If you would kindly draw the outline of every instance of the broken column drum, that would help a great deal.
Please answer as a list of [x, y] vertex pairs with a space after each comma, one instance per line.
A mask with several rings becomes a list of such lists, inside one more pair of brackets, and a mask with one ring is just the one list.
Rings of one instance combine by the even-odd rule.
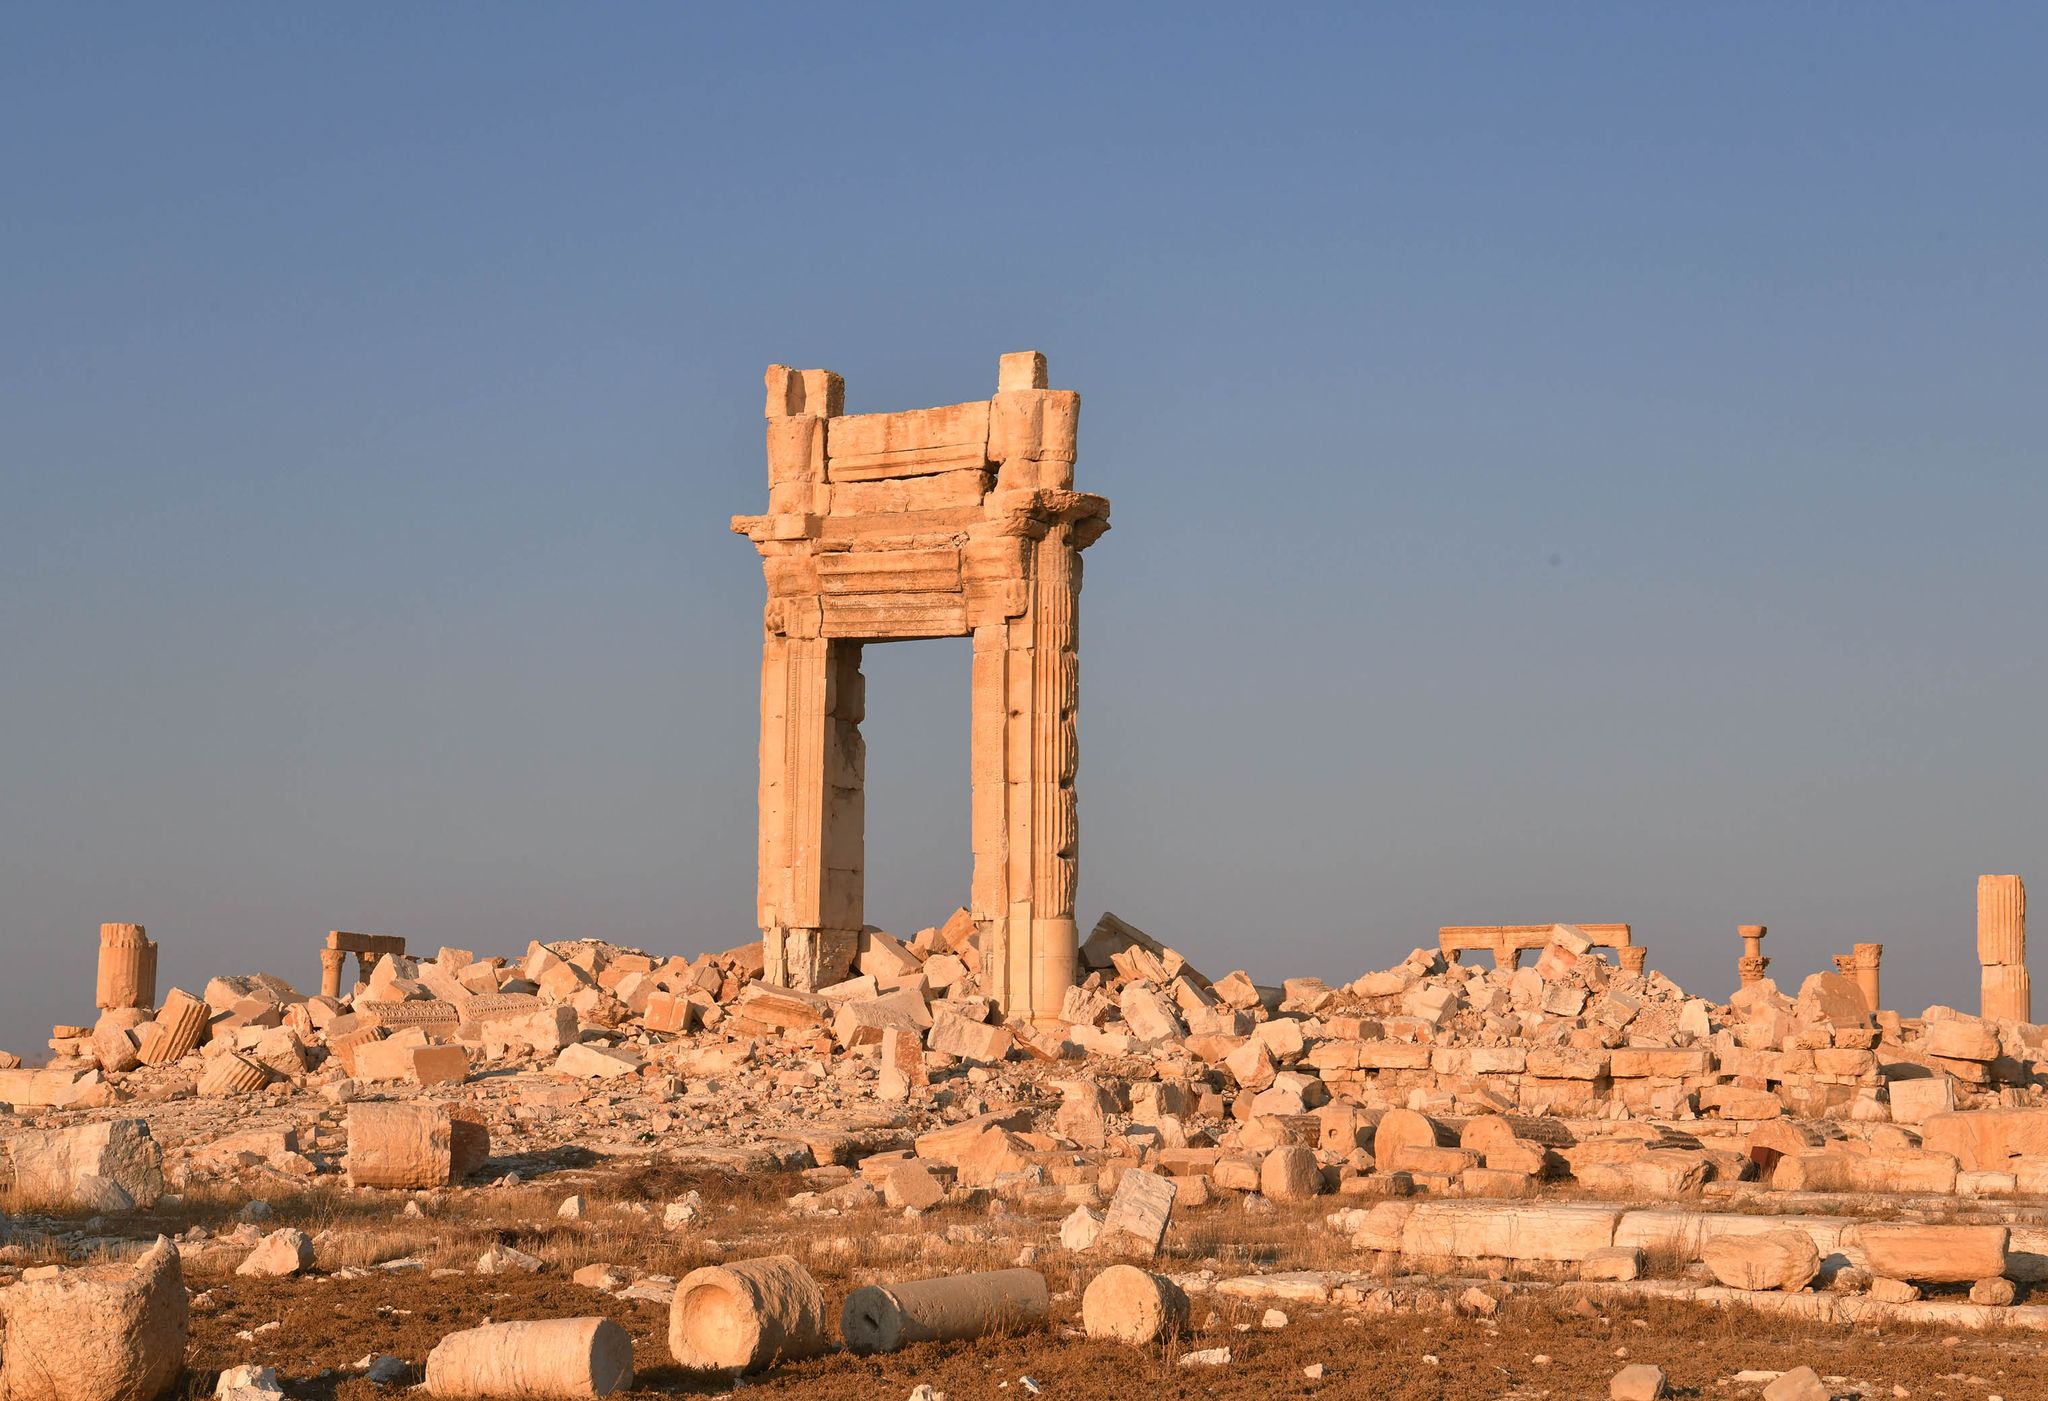
[[756, 1371], [781, 1361], [800, 1360], [825, 1351], [825, 1297], [802, 1263], [789, 1256], [771, 1256], [694, 1269], [679, 1282], [671, 1306], [669, 1338], [670, 1353], [681, 1367], [702, 1370]]
[[1981, 966], [1982, 1015], [1988, 1019], [2031, 1022], [2030, 982], [2025, 959], [2026, 896], [2023, 881], [2019, 875], [1980, 875], [1977, 890], [1977, 948]]
[[632, 1386], [634, 1376], [632, 1338], [616, 1323], [603, 1317], [585, 1317], [491, 1324], [447, 1335], [429, 1354], [426, 1364], [426, 1388], [435, 1397], [481, 1398], [485, 1401], [593, 1401]]
[[142, 924], [107, 923], [100, 926], [95, 1005], [102, 1011], [132, 1008], [154, 1008], [159, 946], [147, 938]]
[[859, 1354], [886, 1353], [916, 1342], [970, 1340], [1007, 1328], [1043, 1322], [1049, 1310], [1049, 1295], [1045, 1277], [1035, 1270], [1021, 1268], [864, 1287], [851, 1292], [841, 1312], [841, 1335], [847, 1346]]
[[1077, 614], [1082, 552], [1108, 528], [1109, 502], [1073, 489], [1079, 394], [1048, 389], [1043, 355], [1028, 351], [1003, 356], [993, 399], [890, 414], [844, 415], [844, 381], [828, 371], [771, 366], [766, 376], [769, 513], [732, 520], [761, 554], [767, 587], [762, 664], [757, 911], [767, 982], [809, 990], [849, 974], [863, 922], [864, 778], [862, 648], [869, 643], [953, 636], [972, 637], [971, 798], [971, 906], [988, 990], [1007, 1014], [1055, 1019], [1075, 973]]

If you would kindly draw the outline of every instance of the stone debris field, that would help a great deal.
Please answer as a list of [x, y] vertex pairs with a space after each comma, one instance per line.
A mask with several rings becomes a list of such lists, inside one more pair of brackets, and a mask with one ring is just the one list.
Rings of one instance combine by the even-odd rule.
[[[1049, 389], [1042, 355], [1004, 355], [994, 398], [946, 408], [847, 416], [838, 375], [775, 365], [766, 376], [770, 512], [736, 519], [765, 566], [757, 938], [692, 956], [574, 939], [476, 951], [340, 930], [256, 969], [160, 990], [157, 943], [141, 924], [102, 925], [91, 1017], [81, 979], [37, 1064], [0, 1057], [0, 1401], [358, 1401], [422, 1388], [433, 1397], [579, 1401], [638, 1394], [911, 1398], [1361, 1397], [1453, 1401], [2048, 1397], [2048, 1030], [2032, 1022], [2020, 877], [1978, 879], [1979, 1007], [1887, 1008], [1879, 944], [1858, 944], [1829, 970], [1773, 981], [1762, 924], [1735, 930], [1728, 992], [1681, 989], [1624, 922], [1444, 927], [1396, 965], [1339, 984], [1199, 970], [1165, 941], [1110, 913], [1079, 936], [1075, 721], [1080, 552], [1108, 530], [1108, 501], [1073, 490], [1078, 394]], [[863, 643], [968, 634], [974, 639], [973, 894], [951, 917], [901, 938], [862, 920]]]
[[[103, 928], [96, 1022], [55, 1028], [48, 1065], [0, 1070], [7, 1171], [0, 1380], [5, 1401], [136, 1401], [213, 1386], [235, 1399], [424, 1385], [436, 1396], [599, 1396], [631, 1389], [716, 1394], [739, 1378], [817, 1395], [1006, 1394], [1118, 1395], [1098, 1359], [1120, 1349], [1133, 1387], [1184, 1395], [1666, 1395], [1689, 1356], [1717, 1396], [1896, 1395], [1873, 1337], [1947, 1356], [1920, 1395], [2048, 1395], [2048, 1305], [2028, 1298], [2048, 1277], [2048, 1030], [1946, 1008], [1874, 1012], [1857, 977], [1824, 971], [1784, 993], [1760, 970], [1724, 1002], [1689, 995], [1653, 969], [1621, 926], [1543, 926], [1544, 942], [1473, 957], [1465, 929], [1346, 985], [1209, 976], [1114, 914], [1087, 938], [1057, 1019], [1006, 1018], [983, 990], [980, 951], [966, 910], [906, 940], [867, 930], [849, 977], [809, 992], [765, 983], [759, 942], [686, 960], [588, 942], [535, 943], [515, 959], [446, 948], [418, 958], [396, 938], [330, 934], [318, 994], [263, 972], [155, 995], [155, 944], [134, 924]], [[1839, 1360], [1811, 1380], [1787, 1362], [1817, 1354]], [[1506, 1336], [1533, 1337], [1524, 1357], [1493, 1352]], [[1724, 1340], [1711, 1360], [1674, 1333]], [[1011, 1375], [958, 1370], [992, 1357]], [[423, 1339], [417, 1312], [449, 1324]]]

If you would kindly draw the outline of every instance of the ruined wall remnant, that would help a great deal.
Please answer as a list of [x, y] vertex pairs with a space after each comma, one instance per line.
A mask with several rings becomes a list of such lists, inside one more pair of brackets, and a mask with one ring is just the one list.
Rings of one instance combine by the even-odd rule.
[[972, 636], [972, 914], [990, 990], [1007, 1013], [1056, 1017], [1075, 968], [1077, 619], [1082, 551], [1108, 528], [1109, 502], [1073, 489], [1079, 394], [1048, 389], [1044, 356], [1027, 351], [1003, 356], [993, 399], [889, 414], [844, 415], [844, 382], [833, 372], [771, 366], [766, 375], [769, 513], [732, 520], [761, 553], [767, 586], [762, 669], [757, 902], [767, 981], [809, 990], [849, 973], [863, 925], [864, 780], [862, 646], [870, 642]]

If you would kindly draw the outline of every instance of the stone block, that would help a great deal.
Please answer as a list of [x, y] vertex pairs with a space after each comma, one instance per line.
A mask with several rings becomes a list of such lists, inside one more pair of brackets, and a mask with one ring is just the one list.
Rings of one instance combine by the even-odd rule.
[[17, 1192], [25, 1202], [59, 1205], [78, 1201], [82, 1183], [94, 1179], [116, 1183], [136, 1206], [145, 1209], [154, 1206], [165, 1190], [161, 1151], [144, 1119], [125, 1119], [78, 1125], [63, 1129], [23, 1131], [9, 1143]]
[[1892, 1278], [1933, 1283], [1964, 1283], [2006, 1274], [2010, 1232], [2006, 1226], [1945, 1226], [1895, 1223], [1865, 1223], [1854, 1228], [1853, 1239], [1861, 1248], [1873, 1273]]
[[1751, 1235], [1720, 1235], [1706, 1242], [1701, 1251], [1702, 1260], [1720, 1283], [1732, 1288], [1754, 1291], [1776, 1290], [1789, 1293], [1805, 1288], [1819, 1271], [1820, 1257], [1812, 1241], [1803, 1231], [1781, 1230]]

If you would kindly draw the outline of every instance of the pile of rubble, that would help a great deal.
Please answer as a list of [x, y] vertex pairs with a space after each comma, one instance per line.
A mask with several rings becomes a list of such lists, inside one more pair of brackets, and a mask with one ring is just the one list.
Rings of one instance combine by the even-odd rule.
[[[2048, 1193], [2047, 1041], [2041, 1027], [1934, 1008], [1913, 1019], [1873, 1007], [1855, 976], [1820, 972], [1788, 997], [1751, 965], [1728, 1002], [1691, 997], [1633, 951], [1611, 963], [1598, 930], [1558, 924], [1488, 968], [1460, 964], [1450, 941], [1336, 988], [1311, 978], [1261, 986], [1240, 970], [1212, 980], [1145, 932], [1107, 914], [1081, 949], [1082, 975], [1053, 1019], [1006, 1019], [984, 988], [976, 928], [965, 910], [907, 940], [869, 929], [845, 980], [810, 990], [768, 985], [759, 943], [683, 960], [587, 940], [530, 945], [516, 960], [448, 948], [418, 959], [393, 936], [331, 934], [312, 996], [269, 974], [213, 978], [200, 993], [154, 994], [156, 948], [137, 925], [104, 929], [97, 1022], [55, 1028], [49, 1065], [0, 1067], [0, 1128], [14, 1200], [124, 1213], [209, 1179], [304, 1185], [329, 1177], [356, 1191], [449, 1189], [488, 1169], [501, 1182], [563, 1144], [792, 1174], [786, 1208], [804, 1217], [1010, 1203], [1036, 1211], [1063, 1250], [1153, 1258], [1175, 1214], [1233, 1198], [1250, 1209], [1333, 1196], [1321, 1223], [1352, 1250], [1351, 1269], [1218, 1276], [1110, 1266], [1081, 1300], [1089, 1335], [1152, 1345], [1184, 1326], [1190, 1294], [1371, 1309], [1418, 1306], [1388, 1281], [1436, 1274], [1480, 1282], [1444, 1291], [1440, 1306], [1489, 1315], [1513, 1288], [1554, 1287], [1744, 1305], [1826, 1322], [1924, 1321], [2048, 1330], [2048, 1308], [2024, 1300], [2048, 1275], [2048, 1212], [2015, 1199]], [[277, 1278], [311, 1268], [312, 1241], [247, 1219], [232, 1232], [189, 1231], [130, 1266], [29, 1272], [0, 1294], [15, 1358], [60, 1345], [67, 1310], [109, 1334], [100, 1351], [122, 1375], [154, 1377], [184, 1345], [172, 1291], [180, 1258]], [[670, 1352], [685, 1365], [750, 1370], [826, 1348], [823, 1295], [800, 1263], [781, 1256], [711, 1266], [656, 1292], [673, 1305]], [[632, 1345], [614, 1324], [586, 1317], [501, 1324], [448, 1337], [425, 1365], [434, 1394], [594, 1397], [631, 1384]], [[856, 1287], [840, 1311], [840, 1337], [859, 1351], [1047, 1323], [1045, 1277], [1025, 1268]], [[480, 1273], [539, 1269], [541, 1262], [501, 1242], [475, 1265]], [[226, 1401], [276, 1401], [260, 1369], [243, 1369]], [[672, 1231], [702, 1214], [688, 1196], [662, 1215]], [[594, 1287], [657, 1288], [592, 1265]], [[1645, 1278], [1652, 1261], [1678, 1265], [1679, 1278]]]
[[[786, 1092], [831, 1084], [835, 1095], [960, 1119], [946, 1130], [953, 1182], [973, 1188], [1020, 1177], [1047, 1186], [1105, 1166], [1146, 1165], [1196, 1190], [1256, 1191], [1283, 1199], [1323, 1194], [1524, 1196], [1553, 1183], [1610, 1195], [1672, 1195], [1759, 1177], [1782, 1189], [1994, 1194], [2048, 1189], [2048, 1110], [2039, 1107], [2048, 1032], [1932, 1007], [1919, 1019], [1871, 1009], [1853, 977], [1816, 973], [1792, 998], [1760, 979], [1721, 1004], [1690, 996], [1657, 971], [1624, 972], [1573, 925], [1555, 925], [1531, 966], [1468, 967], [1430, 949], [1337, 988], [1309, 978], [1265, 987], [1240, 970], [1211, 981], [1174, 951], [1108, 914], [1080, 951], [1085, 974], [1053, 1023], [1006, 1021], [980, 986], [980, 951], [966, 911], [907, 940], [868, 930], [851, 978], [808, 992], [763, 984], [759, 942], [692, 959], [664, 958], [595, 941], [531, 945], [517, 961], [449, 949], [414, 959], [395, 938], [334, 934], [323, 962], [335, 992], [306, 996], [271, 974], [214, 978], [197, 997], [173, 988], [157, 1006], [109, 1006], [94, 1025], [56, 1027], [47, 1067], [0, 1070], [0, 1104], [78, 1108], [316, 1091], [341, 1104], [388, 1086], [460, 1086], [485, 1067], [544, 1071], [561, 1081], [678, 1088], [749, 1066]], [[137, 926], [110, 926], [102, 944], [122, 967], [156, 956]], [[356, 947], [364, 976], [344, 991], [336, 974], [345, 950]], [[102, 1000], [149, 992], [102, 970]]]

